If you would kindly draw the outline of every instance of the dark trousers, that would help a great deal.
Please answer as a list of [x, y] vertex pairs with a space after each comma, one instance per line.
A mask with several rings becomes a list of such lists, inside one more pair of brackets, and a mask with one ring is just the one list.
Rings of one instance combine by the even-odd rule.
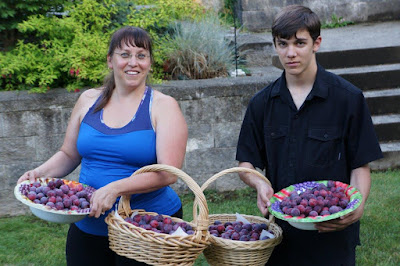
[[[147, 264], [133, 260], [117, 254], [109, 248], [109, 241], [107, 236], [98, 236], [86, 233], [80, 230], [75, 224], [71, 224], [68, 232], [66, 246], [66, 258], [68, 266], [89, 266], [93, 265], [100, 266], [137, 266], [147, 265]], [[181, 218], [182, 218], [182, 207], [178, 212], [171, 216]]]
[[355, 256], [356, 250], [356, 246], [360, 244], [359, 239], [359, 221], [342, 231], [327, 233], [319, 233], [315, 231], [300, 230], [291, 226], [286, 222], [277, 219], [276, 222], [283, 230], [283, 238], [282, 243], [275, 247], [273, 252], [266, 265], [277, 266], [289, 266], [293, 265], [298, 266], [308, 265], [319, 266], [354, 266], [356, 258]]

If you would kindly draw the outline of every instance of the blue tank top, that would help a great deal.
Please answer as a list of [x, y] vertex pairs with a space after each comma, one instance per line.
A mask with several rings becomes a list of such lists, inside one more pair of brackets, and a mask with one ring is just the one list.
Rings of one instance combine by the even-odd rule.
[[[147, 86], [144, 95], [136, 113], [131, 121], [123, 127], [119, 128], [109, 128], [102, 120], [103, 110], [94, 113], [95, 106], [99, 100], [98, 98], [84, 118], [80, 126], [77, 144], [78, 151], [82, 158], [79, 182], [93, 187], [97, 189], [106, 185], [111, 182], [131, 176], [136, 170], [144, 166], [157, 163], [156, 150], [156, 134], [152, 125], [151, 118], [151, 107], [153, 95], [153, 90]], [[135, 194], [131, 196], [131, 209], [144, 209], [148, 211], [167, 215], [171, 215], [177, 212], [181, 208], [181, 203], [178, 195], [169, 186], [147, 193]], [[98, 218], [88, 217], [75, 224], [83, 231], [90, 234], [106, 236], [108, 235], [107, 225], [104, 220], [107, 215], [116, 208], [114, 203], [113, 208]]]

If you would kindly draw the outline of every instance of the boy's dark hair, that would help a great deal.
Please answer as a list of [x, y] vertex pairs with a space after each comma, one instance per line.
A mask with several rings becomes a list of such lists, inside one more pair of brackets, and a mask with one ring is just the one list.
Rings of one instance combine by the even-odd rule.
[[301, 29], [307, 29], [314, 42], [320, 35], [320, 31], [321, 25], [320, 21], [318, 17], [313, 11], [306, 7], [299, 5], [290, 5], [283, 8], [277, 15], [272, 25], [272, 33], [274, 45], [275, 45], [275, 40], [278, 36], [278, 38], [289, 39], [293, 36], [295, 36], [296, 32]]

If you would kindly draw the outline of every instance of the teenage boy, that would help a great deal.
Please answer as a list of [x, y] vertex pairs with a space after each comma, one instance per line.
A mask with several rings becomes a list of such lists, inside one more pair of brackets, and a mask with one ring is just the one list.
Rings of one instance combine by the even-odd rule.
[[358, 189], [363, 197], [362, 205], [354, 211], [337, 219], [314, 224], [317, 230], [310, 231], [296, 229], [283, 220], [275, 219], [283, 230], [283, 241], [274, 250], [267, 265], [355, 265], [355, 249], [359, 242], [359, 221], [362, 216], [370, 190], [370, 169], [367, 163], [383, 157], [362, 91], [342, 78], [327, 71], [316, 62], [316, 55], [321, 43], [319, 17], [308, 8], [297, 5], [291, 5], [283, 9], [274, 20], [272, 31], [274, 45], [284, 70], [281, 77], [255, 95], [249, 103], [239, 136], [236, 159], [241, 167], [266, 169], [266, 175], [271, 182], [272, 187], [248, 173], [241, 173], [240, 177], [247, 184], [257, 190], [257, 206], [265, 216], [273, 193], [293, 184], [315, 180], [335, 180], [350, 184]]

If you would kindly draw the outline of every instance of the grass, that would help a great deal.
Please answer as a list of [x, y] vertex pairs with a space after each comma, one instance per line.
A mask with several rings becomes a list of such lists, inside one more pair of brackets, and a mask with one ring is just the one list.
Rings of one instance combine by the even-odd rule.
[[[390, 170], [383, 172], [376, 172], [372, 174], [372, 188], [361, 223], [361, 231], [360, 235], [362, 245], [357, 248], [357, 265], [367, 266], [371, 265], [400, 265], [400, 188], [399, 184], [400, 178], [400, 170]], [[43, 221], [31, 215], [14, 217], [0, 218], [0, 231], [2, 236], [0, 240], [0, 265], [65, 265], [65, 244], [68, 225], [62, 225]], [[227, 193], [217, 193], [213, 191], [205, 191], [210, 213], [236, 213], [255, 215], [260, 215], [255, 203], [257, 198], [253, 190], [247, 188]], [[193, 194], [182, 195], [182, 200], [184, 208], [184, 220], [192, 221], [192, 212]], [[209, 265], [202, 254], [196, 261], [195, 266], [205, 266]]]

